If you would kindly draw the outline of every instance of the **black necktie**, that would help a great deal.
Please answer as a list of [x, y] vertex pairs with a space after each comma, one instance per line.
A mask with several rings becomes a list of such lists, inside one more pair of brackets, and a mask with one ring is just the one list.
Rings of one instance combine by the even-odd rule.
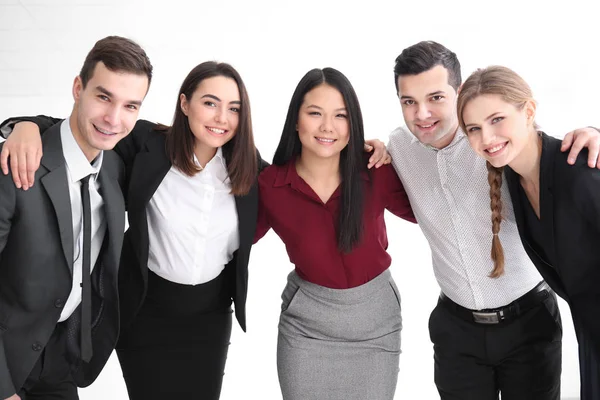
[[91, 323], [91, 314], [92, 312], [91, 301], [91, 211], [89, 187], [90, 174], [81, 180], [81, 194], [83, 206], [83, 247], [82, 280], [81, 286], [82, 288], [81, 314], [81, 359], [86, 362], [89, 362], [93, 354], [92, 346]]

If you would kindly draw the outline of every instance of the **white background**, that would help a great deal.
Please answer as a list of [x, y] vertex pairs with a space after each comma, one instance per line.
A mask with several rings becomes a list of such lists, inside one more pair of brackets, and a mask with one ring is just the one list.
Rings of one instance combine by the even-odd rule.
[[[215, 60], [232, 63], [243, 76], [251, 97], [256, 142], [264, 158], [270, 161], [278, 142], [291, 94], [300, 78], [311, 68], [333, 66], [348, 75], [361, 100], [367, 137], [387, 140], [388, 133], [403, 122], [393, 82], [394, 58], [406, 47], [422, 40], [437, 40], [458, 54], [465, 77], [476, 68], [498, 63], [515, 69], [529, 82], [539, 103], [537, 120], [548, 133], [560, 137], [575, 127], [600, 124], [598, 94], [600, 90], [598, 67], [600, 44], [597, 13], [591, 11], [598, 1], [445, 1], [338, 1], [195, 1], [171, 0], [158, 2], [129, 0], [0, 0], [0, 118], [39, 113], [67, 117], [72, 106], [71, 85], [88, 51], [98, 39], [113, 33], [137, 40], [147, 51], [155, 67], [155, 78], [139, 117], [165, 123], [171, 121], [179, 86], [189, 70], [202, 61]], [[281, 292], [291, 267], [283, 245], [271, 231], [251, 252], [247, 334], [234, 325], [221, 399], [280, 399], [275, 362], [277, 326]], [[432, 273], [429, 248], [418, 228], [388, 215], [389, 251], [394, 260], [391, 269], [402, 294], [404, 324], [401, 363], [396, 399], [438, 399], [433, 380], [432, 348], [426, 324], [439, 290]], [[577, 399], [579, 390], [576, 342], [569, 313], [562, 302], [564, 333], [563, 356], [563, 397]], [[127, 398], [118, 362], [114, 356], [96, 382], [89, 388], [80, 391], [82, 400]]]

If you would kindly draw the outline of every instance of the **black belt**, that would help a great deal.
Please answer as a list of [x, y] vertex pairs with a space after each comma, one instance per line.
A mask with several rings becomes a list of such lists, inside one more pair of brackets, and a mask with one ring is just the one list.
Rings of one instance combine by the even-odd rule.
[[440, 294], [440, 300], [454, 312], [458, 316], [468, 321], [483, 324], [497, 324], [510, 321], [516, 319], [519, 315], [543, 302], [550, 295], [550, 289], [546, 282], [542, 281], [534, 288], [519, 298], [507, 305], [496, 309], [473, 310], [463, 307], [455, 303], [443, 293]]

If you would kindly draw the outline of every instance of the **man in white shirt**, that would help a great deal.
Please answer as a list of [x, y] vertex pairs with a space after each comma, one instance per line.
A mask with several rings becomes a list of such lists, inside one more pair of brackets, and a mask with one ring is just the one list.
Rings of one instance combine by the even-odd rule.
[[143, 49], [128, 39], [113, 36], [98, 41], [88, 55], [73, 85], [74, 106], [70, 117], [44, 132], [42, 165], [35, 175], [36, 184], [26, 191], [16, 189], [11, 175], [0, 174], [0, 399], [78, 399], [77, 387], [91, 384], [106, 362], [115, 345], [118, 333], [117, 271], [124, 229], [124, 203], [120, 186], [124, 173], [122, 163], [110, 149], [131, 131], [150, 84], [152, 67]]
[[[439, 301], [430, 318], [430, 336], [434, 345], [435, 381], [442, 400], [496, 400], [501, 392], [503, 400], [560, 399], [560, 388], [562, 327], [555, 294], [549, 289], [528, 257], [519, 238], [511, 203], [505, 202], [504, 219], [500, 233], [506, 256], [504, 275], [492, 278], [490, 201], [485, 162], [473, 152], [464, 134], [458, 127], [456, 108], [457, 92], [461, 84], [460, 64], [455, 54], [440, 44], [433, 42], [421, 42], [405, 49], [395, 61], [395, 82], [406, 126], [396, 129], [390, 136], [388, 150], [392, 156], [394, 166], [406, 189], [419, 224], [430, 244], [435, 275], [442, 290]], [[578, 138], [579, 144], [590, 138], [590, 154], [595, 166], [599, 147], [596, 130], [588, 129]], [[507, 188], [502, 186], [502, 197], [509, 196]]]

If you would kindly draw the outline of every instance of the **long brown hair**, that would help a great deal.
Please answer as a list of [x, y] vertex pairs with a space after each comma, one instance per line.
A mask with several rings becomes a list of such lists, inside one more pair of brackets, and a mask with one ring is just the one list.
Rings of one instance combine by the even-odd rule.
[[[457, 101], [457, 114], [460, 127], [468, 135], [463, 118], [464, 108], [468, 102], [482, 95], [498, 95], [504, 101], [513, 105], [519, 109], [523, 108], [528, 102], [533, 100], [532, 92], [528, 84], [516, 73], [508, 68], [500, 66], [491, 66], [484, 69], [478, 69], [465, 81], [459, 93]], [[492, 242], [491, 257], [494, 263], [494, 268], [490, 276], [494, 278], [501, 276], [504, 272], [504, 254], [502, 245], [499, 238], [500, 225], [502, 220], [502, 205], [501, 192], [503, 167], [497, 168], [486, 162], [488, 173], [488, 180], [490, 187], [490, 206], [492, 213], [492, 229], [493, 237]]]
[[158, 128], [167, 132], [166, 143], [167, 153], [173, 165], [189, 176], [193, 176], [201, 170], [193, 162], [195, 137], [191, 130], [188, 119], [181, 109], [180, 102], [181, 93], [190, 99], [200, 83], [206, 79], [218, 76], [234, 79], [238, 87], [241, 102], [238, 127], [234, 136], [222, 148], [232, 186], [232, 195], [244, 195], [248, 193], [257, 176], [257, 158], [253, 135], [249, 98], [244, 84], [238, 72], [229, 64], [210, 61], [200, 64], [191, 70], [183, 82], [178, 94], [172, 126]]

